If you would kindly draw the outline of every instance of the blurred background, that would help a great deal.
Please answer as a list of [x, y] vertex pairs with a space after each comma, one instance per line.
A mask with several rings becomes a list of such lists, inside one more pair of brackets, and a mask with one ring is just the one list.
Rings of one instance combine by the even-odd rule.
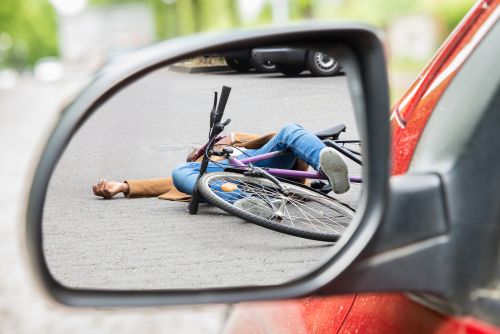
[[218, 333], [231, 307], [227, 305], [216, 306], [109, 311], [73, 310], [50, 304], [36, 290], [23, 257], [25, 249], [18, 237], [23, 225], [24, 207], [35, 162], [55, 121], [60, 105], [84, 85], [98, 68], [127, 52], [169, 38], [205, 31], [219, 31], [239, 27], [250, 28], [263, 25], [278, 25], [307, 20], [356, 20], [366, 22], [381, 28], [386, 32], [392, 103], [408, 87], [442, 42], [473, 4], [471, 0], [179, 0], [0, 0], [0, 185], [0, 265], [3, 274], [0, 278], [0, 333], [163, 333], [167, 327], [167, 332], [184, 333]]
[[88, 74], [123, 53], [164, 39], [206, 31], [217, 31], [240, 27], [252, 27], [271, 24], [278, 25], [307, 20], [357, 20], [369, 23], [381, 28], [387, 33], [392, 95], [393, 101], [408, 86], [425, 63], [472, 5], [473, 0], [291, 0], [66, 0], [37, 0], [23, 1], [5, 0], [0, 3], [0, 90], [16, 89], [25, 80], [35, 79], [42, 82], [77, 79]]

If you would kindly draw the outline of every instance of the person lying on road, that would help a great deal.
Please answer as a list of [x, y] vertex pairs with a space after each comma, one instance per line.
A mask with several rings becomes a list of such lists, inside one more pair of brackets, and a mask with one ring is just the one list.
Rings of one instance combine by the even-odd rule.
[[[219, 150], [227, 146], [238, 148], [235, 153], [247, 156], [254, 156], [281, 150], [288, 150], [292, 153], [257, 162], [253, 165], [260, 167], [280, 168], [306, 171], [310, 166], [315, 170], [320, 171], [326, 176], [334, 192], [338, 194], [347, 192], [350, 187], [347, 166], [342, 156], [332, 148], [328, 147], [313, 133], [296, 124], [291, 124], [284, 127], [277, 133], [273, 133], [262, 136], [244, 133], [233, 133], [229, 136], [220, 137], [213, 148]], [[177, 201], [189, 201], [199, 174], [201, 163], [205, 148], [202, 147], [188, 154], [187, 161], [174, 169], [171, 177], [152, 179], [132, 179], [121, 182], [102, 179], [93, 187], [94, 195], [109, 199], [120, 193], [129, 198], [157, 196], [162, 199]], [[223, 165], [228, 162], [223, 160], [216, 163], [210, 162], [206, 172], [217, 172], [223, 170]]]

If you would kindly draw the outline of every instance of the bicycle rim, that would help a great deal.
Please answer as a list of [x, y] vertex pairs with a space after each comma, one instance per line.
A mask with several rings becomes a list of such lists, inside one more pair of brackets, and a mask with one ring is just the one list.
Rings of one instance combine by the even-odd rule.
[[221, 172], [205, 174], [201, 179], [198, 186], [201, 193], [208, 202], [226, 211], [252, 223], [280, 232], [309, 239], [324, 241], [337, 241], [352, 220], [354, 214], [353, 210], [331, 197], [304, 186], [284, 181], [280, 183], [284, 191], [266, 178], [248, 176], [238, 173]]

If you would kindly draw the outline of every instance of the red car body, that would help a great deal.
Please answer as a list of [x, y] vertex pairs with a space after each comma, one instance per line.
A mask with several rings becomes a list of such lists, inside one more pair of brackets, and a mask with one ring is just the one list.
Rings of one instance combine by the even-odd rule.
[[[297, 300], [240, 304], [234, 307], [226, 327], [226, 333], [420, 333], [500, 333], [500, 328], [490, 325], [472, 317], [457, 317], [437, 312], [415, 301], [405, 294], [374, 294], [308, 298]], [[420, 137], [429, 118], [447, 87], [469, 55], [482, 40], [491, 27], [498, 19], [498, 15], [500, 0], [478, 1], [441, 47], [408, 90], [394, 106], [391, 115], [392, 137], [392, 175], [404, 174], [408, 169]]]

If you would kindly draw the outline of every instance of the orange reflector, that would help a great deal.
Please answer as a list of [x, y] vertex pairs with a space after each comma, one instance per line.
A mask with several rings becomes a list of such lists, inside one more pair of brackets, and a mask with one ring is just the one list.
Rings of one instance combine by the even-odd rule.
[[234, 191], [238, 189], [237, 185], [232, 183], [227, 182], [221, 185], [221, 189], [225, 192], [230, 192]]

